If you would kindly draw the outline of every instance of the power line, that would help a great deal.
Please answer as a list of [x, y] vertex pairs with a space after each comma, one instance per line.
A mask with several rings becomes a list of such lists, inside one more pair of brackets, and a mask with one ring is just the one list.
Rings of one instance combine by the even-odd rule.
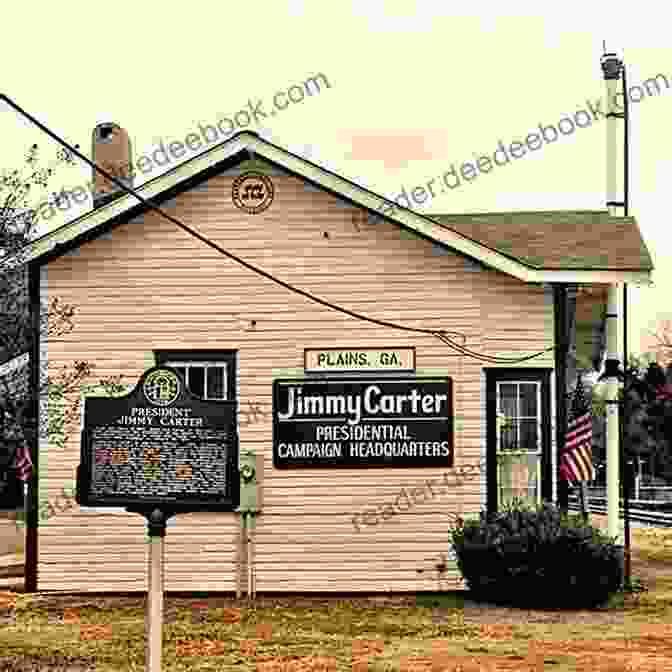
[[[148, 208], [155, 211], [169, 221], [207, 245], [248, 269], [272, 281], [286, 289], [333, 310], [346, 314], [356, 319], [395, 329], [432, 335], [462, 354], [488, 363], [515, 364], [537, 357], [555, 349], [557, 345], [523, 358], [513, 358], [499, 357], [475, 352], [463, 346], [467, 339], [464, 333], [410, 327], [366, 316], [336, 305], [281, 280], [217, 245], [140, 195], [133, 189], [100, 167], [23, 109], [5, 94], [0, 94], [0, 98], [66, 149], [71, 155], [75, 155], [127, 193], [132, 195]], [[461, 346], [448, 337], [448, 334], [462, 337], [463, 342]]]

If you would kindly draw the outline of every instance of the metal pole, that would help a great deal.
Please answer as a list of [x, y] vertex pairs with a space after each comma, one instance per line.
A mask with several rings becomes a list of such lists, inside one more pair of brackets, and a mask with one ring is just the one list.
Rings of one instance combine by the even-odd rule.
[[244, 557], [246, 533], [245, 513], [240, 513], [240, 531], [238, 543], [237, 558], [236, 587], [236, 598], [240, 599], [242, 592]]
[[[618, 389], [619, 368], [618, 347], [619, 334], [618, 305], [618, 285], [610, 284], [608, 292], [608, 303], [606, 320], [607, 353], [605, 366], [607, 417], [607, 492], [608, 534], [620, 543], [620, 509], [619, 462], [621, 458], [621, 451], [619, 447], [620, 431]], [[616, 207], [623, 207], [626, 203], [616, 201], [617, 174], [616, 169], [616, 119], [624, 114], [616, 112], [617, 81], [622, 77], [622, 63], [614, 53], [604, 53], [600, 61], [606, 85], [607, 100], [606, 129], [606, 183], [607, 205], [610, 216], [617, 216]]]
[[624, 362], [623, 366], [624, 374], [624, 385], [622, 411], [620, 415], [621, 419], [620, 423], [623, 428], [621, 435], [623, 463], [624, 465], [624, 528], [624, 583], [627, 588], [631, 583], [631, 549], [630, 520], [629, 511], [631, 494], [631, 483], [633, 471], [632, 466], [632, 462], [629, 458], [629, 453], [627, 439], [625, 430], [626, 424], [626, 417], [625, 413], [626, 407], [625, 390], [629, 377], [626, 372], [627, 368], [627, 286], [624, 282], [623, 293], [624, 350]]
[[[629, 216], [629, 132], [630, 128], [629, 111], [629, 104], [626, 80], [626, 69], [624, 64], [622, 70], [622, 79], [624, 103], [624, 111], [623, 115], [624, 123], [624, 216]], [[626, 354], [626, 362], [627, 360], [627, 352]]]
[[588, 517], [587, 494], [587, 484], [584, 480], [579, 483], [579, 488], [580, 504], [582, 515], [584, 522], [588, 523]]
[[[629, 588], [631, 573], [630, 540], [629, 509], [629, 501], [631, 494], [630, 482], [632, 473], [631, 466], [631, 461], [627, 459], [625, 445], [625, 430], [624, 413], [619, 413], [619, 431], [621, 443], [621, 461], [623, 472], [623, 505], [624, 527], [624, 586]], [[621, 406], [625, 406], [625, 399], [623, 399]]]
[[250, 595], [252, 600], [255, 600], [256, 596], [256, 586], [255, 565], [254, 567], [255, 559], [255, 513], [249, 513], [248, 529], [249, 533], [249, 553], [248, 557], [249, 567], [249, 577]]
[[[624, 551], [625, 557], [625, 575], [624, 580], [625, 586], [629, 588], [631, 584], [631, 546], [629, 508], [629, 502], [631, 495], [632, 476], [634, 472], [632, 462], [629, 457], [629, 448], [624, 430], [622, 437], [622, 449], [625, 463], [624, 496], [624, 523], [625, 545]], [[624, 123], [624, 198], [623, 202], [624, 214], [627, 218], [629, 211], [629, 112], [628, 94], [626, 82], [626, 69], [624, 63], [621, 69], [624, 105], [623, 119]], [[623, 353], [624, 389], [622, 411], [622, 426], [627, 428], [626, 416], [625, 389], [628, 379], [626, 371], [628, 367], [628, 360], [627, 283], [623, 284]]]
[[246, 516], [248, 520], [247, 525], [247, 533], [246, 537], [247, 549], [247, 558], [248, 580], [248, 592], [247, 590], [248, 600], [252, 600], [253, 588], [253, 578], [252, 563], [253, 559], [252, 554], [252, 541], [251, 536], [252, 532], [251, 527], [251, 514], [247, 513]]
[[607, 86], [607, 108], [606, 131], [607, 136], [606, 143], [606, 180], [607, 204], [610, 215], [616, 216], [617, 203], [616, 198], [617, 176], [616, 167], [616, 147], [617, 143], [616, 126], [616, 115], [618, 114], [615, 110], [616, 78], [610, 78], [606, 80]]
[[163, 602], [164, 583], [163, 564], [164, 539], [167, 519], [175, 515], [175, 511], [168, 511], [157, 508], [150, 510], [132, 507], [126, 507], [127, 511], [141, 514], [146, 518], [149, 539], [148, 558], [148, 581], [147, 600], [145, 616], [146, 641], [145, 652], [145, 672], [161, 672], [162, 636]]
[[638, 458], [638, 470], [636, 484], [636, 492], [635, 499], [639, 501], [641, 493], [642, 469], [642, 458]]
[[146, 611], [146, 634], [147, 640], [145, 669], [149, 672], [160, 672], [161, 668], [163, 597], [163, 560], [164, 538], [160, 536], [150, 536], [149, 541], [148, 584], [148, 603]]

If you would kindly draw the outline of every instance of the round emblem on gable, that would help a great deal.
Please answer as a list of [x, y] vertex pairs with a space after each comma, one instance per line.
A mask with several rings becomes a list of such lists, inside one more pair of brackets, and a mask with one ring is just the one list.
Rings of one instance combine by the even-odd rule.
[[273, 200], [274, 194], [274, 190], [272, 182], [269, 177], [257, 172], [247, 172], [237, 177], [234, 181], [232, 188], [232, 199], [235, 205], [240, 209], [250, 214], [257, 214], [267, 209]]
[[176, 374], [169, 370], [165, 369], [158, 369], [149, 374], [145, 379], [143, 386], [143, 392], [146, 399], [152, 404], [158, 406], [168, 406], [174, 402], [178, 397], [180, 393], [180, 381]]

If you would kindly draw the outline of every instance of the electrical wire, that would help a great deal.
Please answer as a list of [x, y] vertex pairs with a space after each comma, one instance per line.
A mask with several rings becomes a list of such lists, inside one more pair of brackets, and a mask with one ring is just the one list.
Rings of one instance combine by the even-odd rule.
[[[522, 358], [499, 357], [475, 352], [465, 347], [466, 335], [459, 332], [415, 328], [369, 317], [336, 305], [283, 281], [229, 252], [172, 216], [165, 212], [161, 208], [137, 193], [134, 189], [128, 186], [89, 159], [21, 107], [5, 94], [0, 94], [0, 98], [66, 149], [71, 155], [75, 155], [125, 192], [132, 195], [144, 205], [199, 240], [235, 262], [289, 290], [330, 309], [338, 311], [357, 319], [390, 328], [435, 336], [451, 348], [466, 356], [493, 364], [515, 364], [535, 358], [555, 349], [557, 345], [536, 353]], [[449, 334], [463, 338], [462, 347], [448, 337]]]

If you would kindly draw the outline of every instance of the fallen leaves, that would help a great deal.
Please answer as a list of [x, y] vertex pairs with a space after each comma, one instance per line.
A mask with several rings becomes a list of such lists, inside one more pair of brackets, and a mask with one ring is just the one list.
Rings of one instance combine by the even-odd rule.
[[240, 641], [240, 650], [241, 656], [246, 657], [256, 656], [257, 640], [253, 639], [244, 639]]
[[480, 633], [480, 639], [512, 639], [514, 630], [512, 625], [506, 624], [484, 624], [479, 627]]
[[352, 672], [369, 672], [369, 667], [368, 663], [370, 657], [383, 655], [384, 649], [384, 643], [382, 639], [373, 640], [359, 639], [353, 639], [352, 644]]
[[383, 652], [384, 644], [382, 639], [373, 640], [359, 639], [353, 639], [352, 644], [352, 658], [373, 655], [381, 655]]
[[80, 640], [84, 641], [97, 640], [108, 640], [112, 639], [112, 624], [80, 624]]
[[[547, 613], [486, 607], [444, 608], [439, 611], [446, 622], [439, 627], [432, 620], [435, 609], [420, 608], [412, 604], [393, 607], [322, 599], [302, 597], [302, 606], [286, 595], [274, 602], [270, 597], [250, 608], [230, 597], [165, 598], [164, 610], [178, 613], [174, 624], [165, 625], [164, 669], [198, 669], [198, 664], [212, 665], [214, 669], [247, 669], [259, 672], [330, 672], [342, 669], [358, 672], [391, 670], [402, 672], [536, 672], [547, 669], [587, 672], [661, 672], [672, 667], [672, 622], [654, 622], [640, 626], [646, 617], [624, 626], [625, 619], [638, 616], [636, 612]], [[99, 651], [120, 664], [130, 653], [142, 664], [145, 641], [143, 598], [73, 597], [37, 595], [29, 597], [0, 591], [0, 607], [15, 608], [17, 625], [24, 621], [39, 638], [38, 628], [48, 634], [66, 632], [61, 653], [86, 653], [93, 643]], [[189, 611], [208, 616], [198, 627], [189, 624]], [[32, 615], [29, 624], [26, 606], [38, 603], [41, 613]], [[45, 616], [50, 612], [58, 614], [58, 622], [48, 626]], [[666, 611], [663, 620], [671, 621]]]
[[64, 608], [63, 613], [63, 624], [80, 624], [80, 616], [78, 608]]
[[11, 610], [15, 608], [16, 604], [16, 593], [0, 591], [0, 611], [7, 610]]
[[223, 608], [222, 618], [223, 622], [230, 624], [237, 623], [241, 621], [241, 609]]
[[332, 657], [317, 657], [310, 656], [302, 657], [276, 658], [272, 660], [257, 662], [257, 672], [337, 672], [336, 659]]
[[189, 656], [209, 656], [224, 655], [228, 653], [228, 643], [221, 640], [178, 640], [176, 643], [176, 654], [178, 657]]

